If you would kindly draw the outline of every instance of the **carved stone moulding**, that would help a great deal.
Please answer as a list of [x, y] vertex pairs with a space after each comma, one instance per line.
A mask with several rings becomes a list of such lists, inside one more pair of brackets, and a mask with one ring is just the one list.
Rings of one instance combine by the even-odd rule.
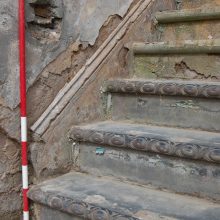
[[106, 89], [107, 92], [118, 93], [122, 93], [145, 94], [149, 95], [184, 96], [192, 97], [211, 98], [215, 98], [220, 99], [220, 83], [216, 82], [215, 84], [214, 82], [204, 83], [196, 81], [188, 81], [166, 80], [162, 81], [156, 80], [147, 80], [149, 81], [143, 80], [111, 80], [107, 82]]
[[74, 128], [71, 132], [71, 137], [74, 141], [105, 145], [115, 147], [125, 148], [154, 153], [167, 155], [177, 157], [196, 160], [202, 160], [216, 163], [220, 163], [220, 146], [213, 146], [210, 142], [210, 146], [199, 144], [192, 140], [183, 142], [176, 142], [169, 140], [169, 138], [166, 139], [162, 137], [160, 138], [158, 135], [154, 137], [150, 137], [143, 135], [134, 135], [100, 131], [82, 129], [78, 128]]
[[84, 219], [93, 220], [101, 220], [99, 219], [106, 220], [138, 220], [138, 218], [118, 213], [109, 209], [104, 208], [87, 203], [79, 200], [75, 200], [71, 198], [64, 196], [58, 195], [58, 193], [56, 192], [45, 192], [36, 186], [30, 190], [28, 194], [28, 197], [35, 202], [48, 206], [53, 209], [68, 213], [74, 216], [80, 217]]

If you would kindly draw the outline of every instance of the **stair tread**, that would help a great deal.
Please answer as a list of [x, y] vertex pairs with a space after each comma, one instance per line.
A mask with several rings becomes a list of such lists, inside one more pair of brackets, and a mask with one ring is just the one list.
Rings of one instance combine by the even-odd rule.
[[[209, 201], [188, 196], [175, 194], [165, 191], [161, 191], [156, 189], [127, 182], [123, 182], [109, 177], [97, 177], [74, 172], [44, 182], [31, 188], [28, 193], [29, 198], [38, 203], [75, 215], [87, 217], [86, 219], [98, 220], [99, 219], [110, 219], [106, 217], [108, 212], [112, 219], [152, 219], [150, 217], [152, 213], [158, 213], [158, 219], [184, 219], [204, 220], [209, 219], [215, 220], [219, 219], [220, 213], [219, 204]], [[164, 218], [160, 215], [171, 217], [172, 218]]]
[[73, 130], [78, 128], [82, 130], [90, 130], [97, 131], [112, 132], [120, 134], [142, 135], [146, 135], [148, 136], [164, 138], [164, 139], [168, 138], [173, 141], [190, 140], [198, 141], [200, 143], [207, 143], [212, 142], [213, 145], [219, 146], [220, 142], [220, 134], [218, 133], [205, 131], [193, 130], [179, 128], [175, 128], [158, 126], [147, 125], [141, 124], [137, 124], [126, 122], [107, 121], [103, 121], [101, 122], [91, 123], [86, 125], [76, 126], [74, 126]]
[[190, 9], [176, 10], [172, 10], [157, 12], [155, 16], [158, 22], [161, 23], [172, 23], [179, 22], [184, 21], [182, 22], [189, 21], [208, 20], [219, 19], [220, 17], [220, 7], [217, 7], [213, 8], [200, 8]]
[[106, 86], [105, 91], [110, 92], [118, 92], [131, 93], [150, 94], [161, 95], [190, 96], [194, 97], [213, 98], [220, 98], [220, 82], [207, 81], [197, 80], [162, 80], [150, 79], [136, 78], [131, 79], [116, 79], [108, 80]]
[[185, 158], [209, 161], [220, 163], [220, 134], [218, 133], [204, 131], [165, 127], [129, 123], [127, 122], [105, 121], [103, 122], [94, 123], [82, 126], [75, 126], [70, 132], [69, 136], [74, 140], [81, 142], [88, 142], [92, 143], [132, 149], [174, 156]]

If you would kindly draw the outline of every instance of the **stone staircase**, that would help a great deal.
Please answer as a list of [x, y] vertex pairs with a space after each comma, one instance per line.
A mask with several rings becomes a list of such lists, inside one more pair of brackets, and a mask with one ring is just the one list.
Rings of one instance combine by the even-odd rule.
[[[217, 31], [212, 28], [207, 29], [209, 38], [204, 38], [204, 33], [199, 33], [198, 24], [206, 25], [219, 24], [220, 12], [217, 1], [213, 1], [213, 7], [206, 8], [206, 0], [200, 9], [191, 1], [185, 1], [177, 7], [182, 10], [159, 12], [155, 15], [157, 28], [163, 30], [164, 40], [170, 37], [170, 41], [149, 43], [137, 42], [128, 46], [130, 50], [129, 62], [130, 68], [130, 78], [108, 80], [100, 90], [106, 95], [106, 121], [94, 122], [84, 125], [74, 126], [69, 133], [69, 137], [73, 144], [73, 153], [74, 165], [78, 167], [78, 172], [73, 172], [47, 181], [33, 187], [29, 192], [29, 198], [39, 205], [39, 214], [38, 219], [54, 220], [63, 219], [117, 220], [128, 219], [136, 220], [140, 219], [153, 220], [165, 219], [204, 220], [220, 220], [220, 106], [219, 102], [220, 96], [220, 42]], [[182, 26], [187, 27], [183, 35], [178, 31]], [[187, 30], [194, 35], [188, 38]], [[191, 3], [192, 9], [186, 9]]]

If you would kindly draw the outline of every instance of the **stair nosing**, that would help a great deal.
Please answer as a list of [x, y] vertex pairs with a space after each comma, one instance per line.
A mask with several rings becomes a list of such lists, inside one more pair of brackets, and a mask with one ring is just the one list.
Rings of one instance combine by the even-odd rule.
[[166, 80], [132, 79], [113, 79], [107, 81], [104, 91], [106, 92], [117, 93], [140, 94], [146, 95], [181, 96], [193, 97], [208, 98], [215, 98], [220, 99], [220, 82], [189, 81], [177, 80]]
[[155, 55], [174, 54], [219, 54], [220, 52], [220, 39], [207, 39], [205, 40], [195, 40], [175, 41], [154, 42], [153, 43], [143, 42], [134, 42], [131, 47], [131, 51], [135, 54]]
[[216, 7], [215, 9], [207, 9], [203, 8], [195, 9], [189, 9], [179, 10], [165, 11], [157, 12], [155, 15], [156, 20], [161, 24], [177, 23], [180, 22], [200, 21], [209, 20], [215, 20], [220, 19], [220, 7]]
[[[153, 153], [194, 160], [198, 160], [211, 162], [216, 163], [220, 163], [220, 135], [217, 133], [201, 131], [188, 131], [184, 129], [180, 129], [170, 128], [155, 126], [150, 126], [134, 124], [108, 122], [108, 121], [101, 124], [92, 124], [92, 126], [77, 126], [72, 129], [69, 135], [72, 140], [79, 142], [84, 142], [101, 145], [105, 145], [115, 147], [127, 149]], [[114, 124], [122, 127], [122, 129], [128, 127], [132, 129], [132, 125], [142, 129], [149, 128], [148, 134], [146, 130], [142, 132], [137, 130], [118, 132]], [[109, 126], [113, 125], [111, 129], [103, 129], [97, 127], [103, 125]], [[170, 137], [173, 131], [177, 131], [177, 135], [175, 138], [174, 136]], [[159, 134], [155, 132], [156, 128], [161, 130]], [[182, 131], [186, 131], [186, 134], [181, 136]], [[160, 134], [166, 129], [167, 133]], [[216, 143], [212, 143], [214, 139], [217, 139]], [[202, 136], [204, 140], [200, 140]], [[205, 144], [202, 142], [206, 141]], [[93, 125], [93, 129], [91, 128]]]

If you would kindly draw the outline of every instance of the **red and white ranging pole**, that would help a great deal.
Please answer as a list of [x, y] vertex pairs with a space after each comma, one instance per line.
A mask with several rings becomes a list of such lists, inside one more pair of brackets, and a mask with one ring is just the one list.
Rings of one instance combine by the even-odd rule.
[[23, 195], [23, 220], [29, 220], [29, 208], [27, 195], [28, 189], [28, 172], [27, 141], [27, 127], [26, 106], [26, 72], [25, 51], [25, 0], [19, 0], [19, 42], [20, 74], [20, 105], [21, 127], [21, 143], [22, 165], [22, 173]]

